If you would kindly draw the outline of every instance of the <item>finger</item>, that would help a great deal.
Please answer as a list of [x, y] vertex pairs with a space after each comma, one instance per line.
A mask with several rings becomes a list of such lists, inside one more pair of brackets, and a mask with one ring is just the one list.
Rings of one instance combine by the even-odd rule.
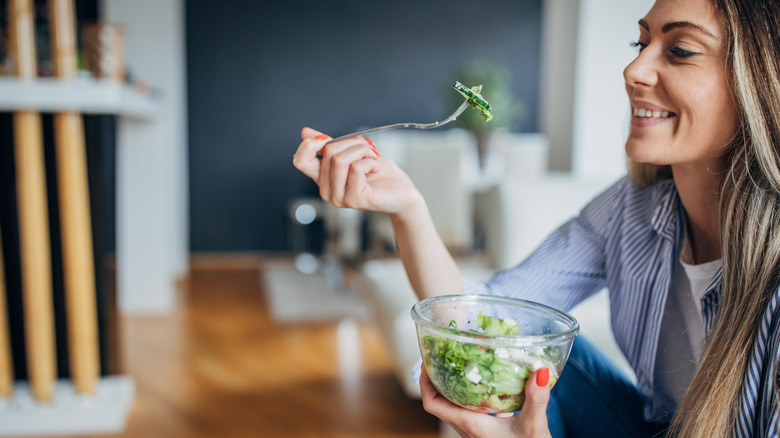
[[[486, 420], [491, 418], [482, 413], [471, 411], [457, 406], [445, 398], [436, 390], [423, 365], [420, 377], [420, 381], [421, 397], [424, 409], [429, 413], [437, 417], [453, 428], [460, 437], [485, 436], [510, 436], [506, 434], [496, 433], [491, 433], [490, 426], [485, 423]], [[478, 431], [481, 433], [473, 433], [473, 431]]]
[[[334, 200], [333, 193], [334, 183], [332, 182], [334, 169], [334, 164], [333, 159], [344, 151], [355, 145], [366, 145], [365, 141], [359, 137], [348, 139], [328, 144], [324, 148], [320, 142], [320, 148], [315, 152], [321, 155], [319, 167], [319, 173], [317, 180], [320, 190], [320, 195], [324, 200], [332, 203]], [[340, 181], [341, 189], [335, 192], [343, 195], [343, 185], [346, 181], [346, 168]], [[346, 157], [342, 157], [335, 164], [341, 166], [345, 164]]]
[[522, 420], [525, 425], [531, 427], [536, 430], [547, 430], [547, 418], [546, 413], [547, 407], [550, 397], [550, 370], [547, 368], [543, 368], [533, 373], [525, 387], [525, 400], [519, 415], [524, 418]]
[[353, 163], [350, 169], [345, 186], [343, 201], [345, 206], [354, 208], [373, 209], [373, 202], [369, 197], [369, 188], [367, 182], [367, 175], [377, 170], [379, 165], [376, 159], [372, 157], [367, 157]]
[[[318, 134], [313, 137], [306, 137], [300, 144], [293, 157], [293, 165], [302, 172], [317, 182], [319, 175], [321, 165], [316, 152], [323, 148], [323, 144], [330, 138], [324, 134]], [[313, 133], [318, 131], [311, 130]], [[304, 135], [303, 130], [301, 135]], [[310, 128], [303, 128], [305, 130]]]
[[305, 139], [318, 136], [318, 135], [322, 135], [323, 133], [314, 129], [307, 127], [303, 127], [301, 133], [301, 139]]
[[438, 416], [436, 412], [440, 410], [436, 408], [441, 406], [443, 402], [448, 402], [435, 388], [424, 366], [422, 368], [419, 381], [421, 393], [421, 397], [424, 407], [428, 412]]
[[[366, 159], [376, 158], [372, 150], [365, 144], [355, 144], [344, 150], [331, 156], [330, 163], [330, 183], [331, 187], [330, 192], [331, 202], [338, 207], [345, 207], [344, 203], [344, 199], [350, 175], [356, 178], [358, 182], [365, 182], [365, 174], [359, 175], [361, 169], [354, 167], [357, 162]], [[355, 198], [358, 192], [353, 194], [353, 201]]]
[[377, 156], [377, 157], [381, 157], [381, 154], [379, 153], [375, 144], [370, 138], [365, 138], [366, 141], [373, 151]]
[[424, 365], [421, 367], [421, 371], [419, 381], [421, 392], [421, 397], [423, 401], [433, 399], [439, 395], [432, 383], [428, 375]]
[[420, 377], [420, 383], [421, 397], [424, 409], [428, 412], [438, 417], [443, 420], [448, 421], [460, 414], [462, 414], [464, 410], [443, 397], [436, 389], [433, 385], [423, 365]]

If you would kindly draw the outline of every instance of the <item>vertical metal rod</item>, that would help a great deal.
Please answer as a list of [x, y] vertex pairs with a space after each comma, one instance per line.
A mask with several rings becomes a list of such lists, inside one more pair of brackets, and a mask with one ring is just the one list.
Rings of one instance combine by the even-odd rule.
[[[54, 114], [54, 130], [58, 179], [59, 201], [63, 253], [68, 332], [69, 357], [72, 380], [78, 393], [95, 393], [97, 380], [100, 373], [98, 346], [95, 276], [89, 194], [83, 122], [81, 114], [74, 112], [62, 112]], [[72, 80], [77, 74], [76, 51], [75, 12], [73, 0], [49, 0], [53, 57], [56, 76], [62, 80]]]
[[[20, 241], [25, 337], [29, 379], [33, 396], [40, 401], [51, 401], [56, 375], [56, 364], [51, 277], [51, 256], [42, 132], [40, 113], [33, 110], [19, 110], [13, 115]], [[36, 51], [34, 33], [33, 0], [9, 0], [9, 8], [11, 47], [15, 58], [16, 74], [21, 80], [35, 80], [37, 76]]]

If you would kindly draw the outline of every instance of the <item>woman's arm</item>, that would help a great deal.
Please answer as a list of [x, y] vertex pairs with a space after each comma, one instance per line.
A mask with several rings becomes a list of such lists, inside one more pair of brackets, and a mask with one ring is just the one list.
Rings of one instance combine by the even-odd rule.
[[410, 282], [418, 298], [422, 299], [438, 295], [463, 293], [463, 284], [459, 270], [454, 260], [438, 234], [435, 228], [424, 200], [419, 196], [413, 207], [409, 209], [403, 214], [395, 214], [391, 216], [397, 247]]

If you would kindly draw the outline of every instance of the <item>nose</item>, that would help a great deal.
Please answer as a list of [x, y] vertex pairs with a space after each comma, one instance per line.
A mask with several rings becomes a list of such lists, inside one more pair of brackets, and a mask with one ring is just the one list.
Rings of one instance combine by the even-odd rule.
[[627, 86], [653, 86], [657, 84], [659, 77], [657, 66], [657, 58], [653, 53], [654, 49], [648, 45], [644, 50], [640, 51], [636, 58], [624, 69], [623, 75]]

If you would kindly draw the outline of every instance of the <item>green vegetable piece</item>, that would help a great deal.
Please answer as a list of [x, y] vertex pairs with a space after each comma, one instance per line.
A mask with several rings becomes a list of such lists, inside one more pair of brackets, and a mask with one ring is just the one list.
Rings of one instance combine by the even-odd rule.
[[502, 394], [511, 394], [521, 392], [525, 385], [530, 373], [527, 367], [512, 362], [495, 356], [495, 360], [491, 363], [489, 368], [492, 375], [491, 385], [496, 393]]
[[492, 110], [489, 103], [480, 95], [482, 89], [482, 85], [480, 85], [469, 88], [457, 81], [454, 83], [454, 88], [469, 100], [470, 106], [474, 108], [479, 109], [485, 121], [488, 122], [493, 118]]
[[500, 319], [485, 315], [479, 312], [477, 319], [478, 326], [484, 330], [485, 334], [507, 336], [517, 336], [519, 329], [519, 327], [515, 320], [510, 318], [504, 319]]
[[518, 411], [522, 407], [524, 400], [524, 393], [523, 393], [506, 396], [491, 395], [486, 402], [489, 407], [506, 412]]

